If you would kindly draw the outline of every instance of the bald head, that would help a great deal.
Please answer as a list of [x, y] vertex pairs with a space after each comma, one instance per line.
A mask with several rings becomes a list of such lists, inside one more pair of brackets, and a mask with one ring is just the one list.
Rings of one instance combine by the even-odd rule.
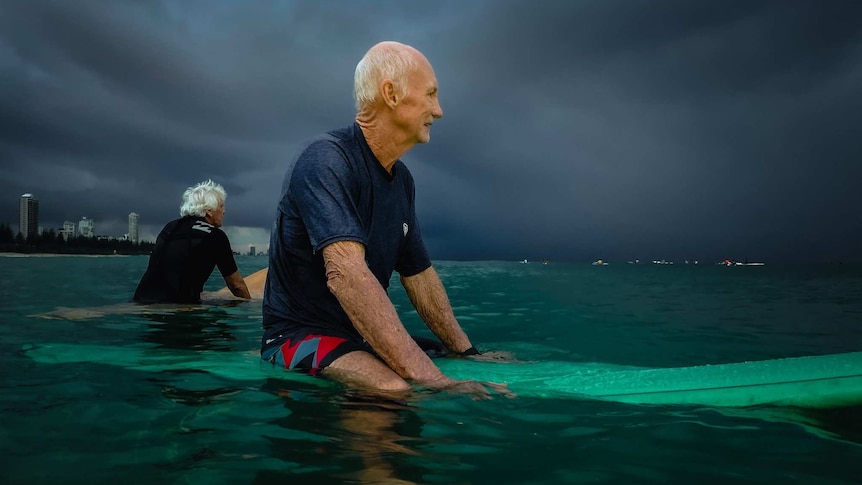
[[380, 85], [384, 80], [388, 79], [392, 81], [400, 97], [405, 96], [408, 86], [408, 74], [422, 64], [428, 64], [427, 59], [415, 48], [398, 42], [390, 41], [384, 41], [373, 46], [358, 63], [355, 71], [354, 86], [354, 95], [357, 111], [360, 111], [374, 102], [378, 98]]
[[389, 172], [396, 161], [414, 145], [430, 142], [430, 130], [433, 123], [444, 115], [438, 99], [438, 87], [433, 68], [426, 58], [415, 48], [395, 42], [381, 42], [371, 48], [359, 62], [356, 68], [354, 93], [356, 100], [357, 112], [355, 121], [361, 129], [368, 145], [383, 167]]

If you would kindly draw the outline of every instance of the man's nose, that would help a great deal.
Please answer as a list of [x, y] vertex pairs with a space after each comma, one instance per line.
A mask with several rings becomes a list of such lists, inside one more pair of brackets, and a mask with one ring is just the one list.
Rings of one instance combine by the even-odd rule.
[[438, 100], [435, 100], [435, 106], [433, 110], [432, 111], [432, 116], [436, 119], [442, 118], [443, 114], [443, 111], [441, 106]]

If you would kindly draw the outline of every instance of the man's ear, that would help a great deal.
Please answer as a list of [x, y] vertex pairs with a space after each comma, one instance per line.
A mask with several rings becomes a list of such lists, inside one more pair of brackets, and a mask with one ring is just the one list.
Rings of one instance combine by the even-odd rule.
[[399, 101], [396, 88], [395, 87], [393, 81], [389, 79], [385, 79], [381, 84], [381, 89], [382, 97], [386, 105], [390, 107], [395, 107]]

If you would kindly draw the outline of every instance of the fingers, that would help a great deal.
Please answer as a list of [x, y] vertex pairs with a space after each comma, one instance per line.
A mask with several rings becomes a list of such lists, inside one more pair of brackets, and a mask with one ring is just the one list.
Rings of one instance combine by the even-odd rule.
[[478, 361], [487, 362], [518, 362], [518, 359], [515, 358], [512, 353], [503, 351], [490, 351], [484, 353], [467, 357], [467, 358]]
[[485, 382], [484, 385], [493, 390], [497, 393], [505, 397], [509, 398], [513, 398], [518, 397], [513, 391], [509, 390], [507, 384], [502, 384], [490, 382]]
[[506, 384], [465, 380], [466, 381], [458, 381], [446, 388], [459, 393], [471, 394], [473, 398], [482, 399], [488, 399], [492, 398], [492, 391], [497, 394], [501, 395], [508, 398], [514, 398], [518, 396], [515, 393], [509, 390]]

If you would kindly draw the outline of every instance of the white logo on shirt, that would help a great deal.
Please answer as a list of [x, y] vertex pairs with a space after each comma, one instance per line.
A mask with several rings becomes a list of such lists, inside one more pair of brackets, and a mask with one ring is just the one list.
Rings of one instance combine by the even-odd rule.
[[205, 222], [201, 221], [197, 221], [192, 227], [192, 229], [195, 229], [200, 230], [207, 233], [211, 233], [212, 229], [214, 226]]
[[409, 228], [407, 223], [406, 222], [402, 224], [403, 232], [404, 236], [406, 236], [408, 232]]

